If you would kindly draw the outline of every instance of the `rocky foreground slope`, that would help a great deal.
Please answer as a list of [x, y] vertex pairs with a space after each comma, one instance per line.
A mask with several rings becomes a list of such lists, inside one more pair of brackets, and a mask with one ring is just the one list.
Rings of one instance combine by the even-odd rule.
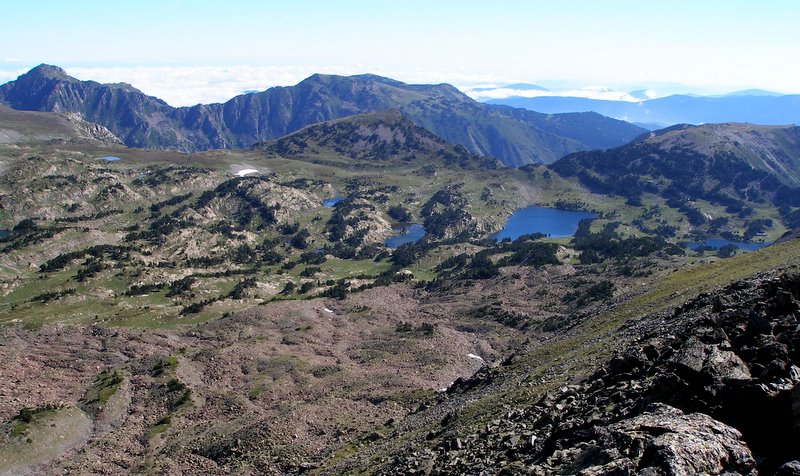
[[[584, 475], [617, 474], [800, 474], [800, 325], [800, 274], [773, 272], [735, 283], [719, 291], [698, 296], [673, 311], [631, 322], [623, 328], [620, 338], [633, 337], [632, 343], [584, 381], [559, 388], [527, 404], [510, 404], [484, 426], [467, 431], [453, 431], [451, 424], [458, 416], [449, 413], [428, 439], [441, 442], [427, 447], [408, 447], [382, 467], [379, 474], [577, 474]], [[486, 369], [447, 390], [451, 397], [468, 399], [470, 393], [504, 379], [504, 368]]]

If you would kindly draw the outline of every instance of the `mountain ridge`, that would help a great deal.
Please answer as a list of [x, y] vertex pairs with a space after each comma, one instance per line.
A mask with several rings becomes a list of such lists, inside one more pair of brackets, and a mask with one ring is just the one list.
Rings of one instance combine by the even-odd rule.
[[[321, 163], [335, 162], [350, 167], [387, 165], [420, 166], [428, 169], [441, 162], [463, 168], [497, 169], [502, 167], [502, 163], [494, 159], [469, 153], [464, 146], [451, 144], [424, 128], [417, 125], [395, 108], [379, 112], [355, 115], [310, 125], [276, 140], [254, 144], [253, 149], [276, 155]], [[339, 158], [346, 158], [350, 163]]]
[[[669, 208], [681, 213], [694, 230], [712, 235], [718, 233], [731, 239], [749, 241], [771, 227], [776, 216], [770, 217], [760, 216], [755, 210], [770, 205], [778, 209], [781, 222], [789, 229], [800, 226], [800, 214], [792, 209], [800, 205], [800, 126], [756, 126], [748, 124], [712, 124], [702, 126], [678, 125], [644, 135], [625, 146], [603, 151], [580, 152], [563, 157], [548, 167], [564, 177], [575, 177], [592, 192], [625, 197], [629, 205], [642, 207], [648, 197], [655, 197]], [[743, 236], [722, 233], [732, 216], [745, 221], [741, 225], [747, 229]]]
[[166, 148], [191, 151], [219, 148], [243, 148], [267, 140], [276, 139], [310, 124], [353, 115], [397, 108], [416, 123], [450, 142], [463, 145], [472, 153], [496, 157], [507, 165], [515, 166], [538, 162], [548, 163], [571, 152], [622, 145], [645, 131], [637, 126], [595, 114], [563, 116], [536, 113], [480, 104], [449, 84], [427, 85], [411, 85], [369, 74], [346, 77], [334, 75], [315, 74], [294, 86], [274, 87], [262, 92], [239, 95], [226, 102], [175, 108], [126, 84], [105, 85], [92, 81], [81, 81], [68, 76], [59, 66], [40, 65], [17, 79], [0, 86], [0, 102], [15, 109], [79, 113], [88, 121], [104, 125], [131, 147]]
[[[770, 173], [782, 182], [796, 186], [800, 185], [800, 162], [796, 158], [796, 153], [800, 148], [800, 126], [768, 126], [738, 123], [717, 123], [698, 126], [682, 124], [645, 134], [634, 140], [633, 143], [657, 142], [670, 147], [691, 145], [694, 150], [707, 155], [723, 153], [732, 153], [740, 155], [754, 168]], [[765, 140], [770, 137], [774, 140]]]

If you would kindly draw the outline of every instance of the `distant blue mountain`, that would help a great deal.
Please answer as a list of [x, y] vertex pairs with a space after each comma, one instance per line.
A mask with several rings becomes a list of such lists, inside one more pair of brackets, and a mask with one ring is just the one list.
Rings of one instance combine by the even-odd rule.
[[639, 100], [647, 100], [651, 99], [648, 95], [649, 91], [647, 90], [639, 90], [635, 91], [632, 91], [628, 93], [628, 95]]
[[722, 96], [782, 96], [783, 94], [771, 91], [764, 90], [758, 89], [749, 89], [747, 90], [737, 91]]
[[637, 126], [650, 131], [654, 131], [662, 129], [668, 127], [669, 125], [657, 123], [652, 123], [634, 122], [633, 124]]
[[800, 95], [772, 95], [769, 91], [751, 90], [718, 97], [702, 96], [676, 95], [638, 102], [633, 102], [598, 100], [584, 98], [544, 96], [533, 98], [516, 97], [487, 101], [490, 104], [507, 105], [549, 114], [575, 112], [596, 112], [602, 115], [640, 124], [669, 125], [683, 123], [693, 124], [737, 122], [772, 125], [800, 124]]
[[511, 84], [505, 86], [504, 88], [518, 90], [527, 90], [546, 91], [550, 91], [546, 88], [542, 87], [538, 85], [526, 83], [517, 83]]

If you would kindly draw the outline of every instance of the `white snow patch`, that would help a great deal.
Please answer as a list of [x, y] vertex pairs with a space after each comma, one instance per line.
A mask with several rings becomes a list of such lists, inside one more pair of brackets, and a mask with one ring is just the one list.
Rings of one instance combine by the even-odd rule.
[[477, 355], [470, 353], [466, 355], [468, 356], [466, 357], [473, 359], [482, 361], [485, 360], [481, 357]]
[[243, 177], [247, 175], [259, 173], [260, 172], [256, 169], [244, 169], [237, 171], [235, 174], [240, 177]]
[[333, 313], [334, 311], [327, 308], [328, 307], [324, 307], [321, 309], [325, 312], [329, 313]]

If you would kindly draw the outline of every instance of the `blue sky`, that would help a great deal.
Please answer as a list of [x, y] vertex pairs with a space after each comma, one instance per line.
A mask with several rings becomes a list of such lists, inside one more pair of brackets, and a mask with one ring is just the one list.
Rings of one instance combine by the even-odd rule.
[[77, 78], [103, 81], [124, 81], [176, 105], [224, 100], [244, 90], [295, 83], [313, 72], [348, 74], [371, 72], [410, 82], [449, 82], [463, 88], [478, 84], [563, 82], [566, 87], [604, 86], [621, 90], [650, 88], [662, 93], [682, 89], [718, 93], [753, 87], [800, 94], [800, 62], [796, 60], [800, 45], [800, 2], [792, 0], [599, 1], [401, 1], [295, 1], [291, 2], [176, 0], [152, 1], [29, 0], [4, 3], [4, 23], [0, 36], [0, 82], [5, 82], [41, 62], [60, 65]]

